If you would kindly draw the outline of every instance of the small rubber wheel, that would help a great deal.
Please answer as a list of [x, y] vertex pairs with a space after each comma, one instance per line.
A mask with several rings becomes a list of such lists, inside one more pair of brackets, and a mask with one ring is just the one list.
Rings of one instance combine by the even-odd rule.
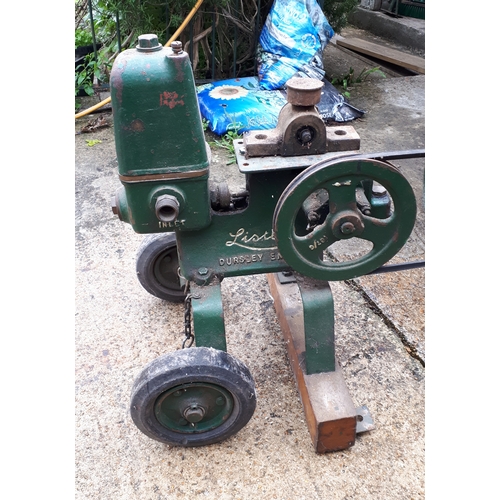
[[199, 347], [180, 350], [160, 356], [144, 368], [134, 383], [132, 391], [130, 410], [132, 419], [139, 430], [149, 437], [169, 445], [190, 447], [208, 445], [222, 441], [235, 434], [247, 424], [254, 412], [256, 405], [255, 383], [247, 367], [241, 362], [224, 351], [206, 347]]
[[174, 302], [183, 302], [186, 296], [178, 274], [179, 262], [178, 258], [176, 237], [175, 233], [160, 233], [146, 236], [138, 250], [136, 261], [136, 269], [138, 280], [145, 290], [154, 296], [167, 301]]

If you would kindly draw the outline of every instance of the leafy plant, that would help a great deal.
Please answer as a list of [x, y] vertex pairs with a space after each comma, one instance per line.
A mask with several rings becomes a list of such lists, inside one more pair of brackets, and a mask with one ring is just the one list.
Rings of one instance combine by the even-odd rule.
[[219, 147], [228, 151], [230, 161], [226, 164], [229, 165], [235, 163], [236, 159], [236, 155], [234, 146], [233, 141], [242, 137], [239, 131], [240, 126], [237, 124], [231, 124], [228, 128], [226, 133], [222, 136], [220, 140], [209, 141], [209, 145], [213, 147]]
[[108, 78], [106, 73], [111, 67], [111, 63], [103, 60], [103, 56], [100, 52], [96, 61], [93, 52], [84, 57], [84, 63], [78, 66], [75, 71], [75, 97], [82, 88], [86, 94], [90, 96], [94, 94], [93, 85], [94, 76], [100, 81], [104, 81]]
[[88, 46], [93, 44], [92, 34], [88, 31], [84, 29], [76, 29], [75, 32], [75, 48], [80, 47]]
[[102, 143], [102, 141], [101, 140], [93, 139], [87, 139], [86, 142], [89, 147], [92, 147], [97, 144]]
[[361, 71], [360, 75], [355, 79], [355, 83], [360, 83], [366, 80], [366, 79], [369, 75], [374, 73], [378, 73], [384, 78], [386, 78], [386, 75], [381, 71], [379, 67], [375, 67], [370, 69], [365, 68]]
[[348, 16], [357, 6], [359, 4], [359, 0], [324, 0], [323, 11], [329, 22], [329, 23], [336, 33], [341, 33], [342, 29], [348, 24]]
[[347, 74], [332, 80], [331, 82], [334, 86], [339, 87], [343, 90], [342, 94], [349, 99], [350, 96], [349, 87], [352, 87], [354, 84], [361, 83], [366, 80], [369, 75], [375, 73], [379, 73], [384, 78], [387, 76], [381, 71], [379, 67], [375, 67], [370, 69], [364, 68], [356, 78], [354, 75], [354, 70], [351, 66]]

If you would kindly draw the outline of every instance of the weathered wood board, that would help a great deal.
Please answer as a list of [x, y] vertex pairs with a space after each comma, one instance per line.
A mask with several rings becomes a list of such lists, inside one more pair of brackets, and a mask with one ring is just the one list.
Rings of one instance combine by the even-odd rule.
[[421, 74], [425, 74], [425, 59], [420, 57], [374, 43], [356, 38], [344, 38], [336, 40], [336, 44], [354, 51], [406, 68]]

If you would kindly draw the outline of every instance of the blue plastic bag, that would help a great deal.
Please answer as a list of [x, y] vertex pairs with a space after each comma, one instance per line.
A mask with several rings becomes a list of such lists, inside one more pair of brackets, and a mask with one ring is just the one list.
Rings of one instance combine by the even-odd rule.
[[208, 121], [210, 129], [218, 135], [223, 135], [229, 130], [234, 130], [240, 133], [251, 130], [272, 129], [276, 126], [280, 110], [287, 102], [286, 98], [281, 92], [264, 90], [259, 87], [259, 83], [256, 77], [241, 78], [219, 81], [197, 87], [201, 115]]
[[258, 75], [261, 87], [268, 90], [283, 88], [286, 81], [295, 76], [323, 79], [325, 74], [322, 61], [322, 53], [328, 42], [333, 37], [334, 33], [316, 0], [275, 0], [266, 21], [260, 36], [257, 55], [258, 63]]

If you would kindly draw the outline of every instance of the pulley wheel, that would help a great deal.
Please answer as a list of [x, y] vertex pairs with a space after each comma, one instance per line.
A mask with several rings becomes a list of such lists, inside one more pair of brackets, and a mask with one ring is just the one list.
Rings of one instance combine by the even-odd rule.
[[[412, 232], [416, 217], [416, 202], [413, 190], [409, 183], [396, 167], [386, 162], [372, 159], [340, 159], [336, 160], [323, 160], [301, 172], [284, 190], [277, 204], [273, 219], [273, 226], [280, 253], [289, 266], [298, 272], [316, 279], [330, 281], [348, 280], [374, 271], [392, 258], [403, 246]], [[392, 210], [390, 215], [383, 219], [364, 214], [358, 206], [356, 198], [356, 189], [362, 185], [362, 181], [368, 182], [375, 181], [386, 189], [392, 200]], [[343, 262], [324, 260], [324, 251], [334, 243], [353, 238], [369, 241], [373, 245], [369, 251], [359, 258]], [[303, 203], [320, 189], [323, 193], [323, 197], [326, 201], [326, 216], [311, 230], [304, 229]]]

